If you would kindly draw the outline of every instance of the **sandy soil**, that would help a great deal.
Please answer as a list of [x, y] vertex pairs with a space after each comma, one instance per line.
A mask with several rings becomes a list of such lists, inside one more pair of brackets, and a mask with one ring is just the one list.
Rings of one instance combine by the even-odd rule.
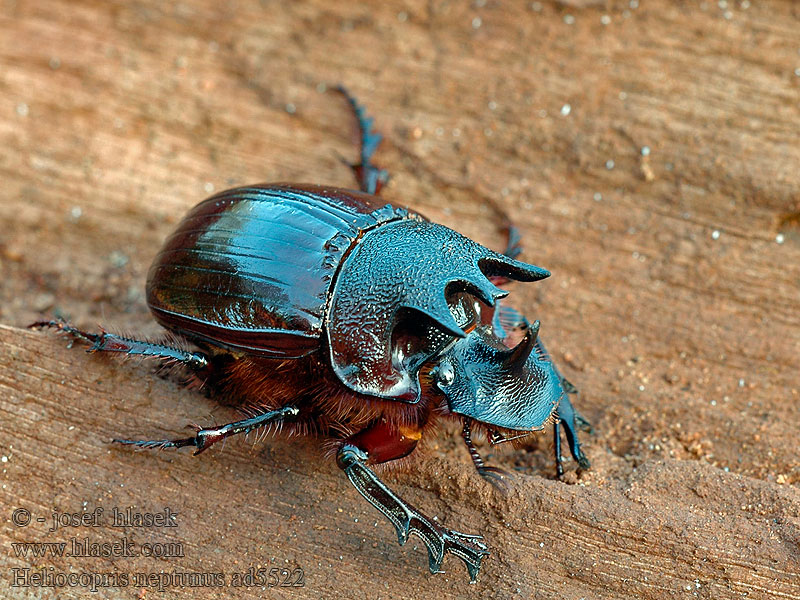
[[[160, 593], [158, 579], [181, 573], [223, 573], [226, 597], [508, 598], [800, 598], [800, 459], [800, 364], [800, 7], [790, 2], [421, 2], [341, 6], [316, 0], [297, 3], [192, 1], [179, 4], [41, 0], [0, 4], [0, 446], [0, 594], [8, 598], [218, 598], [222, 590], [172, 581]], [[493, 553], [472, 587], [459, 560], [447, 558], [445, 575], [431, 576], [419, 541], [400, 548], [391, 529], [311, 440], [236, 440], [202, 455], [132, 452], [110, 446], [112, 436], [181, 435], [187, 422], [224, 423], [233, 414], [144, 365], [83, 354], [56, 337], [23, 329], [30, 322], [59, 312], [80, 325], [153, 336], [160, 334], [144, 304], [144, 276], [155, 251], [186, 210], [212, 191], [263, 180], [353, 185], [341, 157], [354, 158], [355, 130], [343, 102], [324, 87], [344, 82], [367, 104], [387, 138], [378, 158], [395, 176], [384, 194], [495, 248], [502, 243], [489, 217], [488, 197], [500, 201], [524, 231], [526, 259], [553, 271], [549, 281], [512, 288], [514, 306], [542, 321], [542, 335], [564, 372], [583, 391], [577, 406], [595, 427], [583, 441], [593, 469], [553, 480], [551, 435], [541, 435], [520, 448], [488, 453], [493, 463], [518, 474], [511, 494], [500, 495], [475, 474], [456, 429], [444, 428], [408, 468], [388, 477], [398, 492], [452, 528], [485, 535]], [[72, 540], [174, 545], [183, 557], [19, 557], [12, 543]], [[14, 568], [35, 572], [128, 573], [132, 581], [90, 592], [84, 587], [14, 586]], [[252, 568], [303, 569], [304, 587], [231, 587], [232, 576]], [[109, 527], [113, 508], [178, 513], [177, 527]], [[106, 521], [48, 532], [53, 512], [92, 514], [103, 507]], [[15, 525], [19, 507], [31, 512], [30, 525]]]

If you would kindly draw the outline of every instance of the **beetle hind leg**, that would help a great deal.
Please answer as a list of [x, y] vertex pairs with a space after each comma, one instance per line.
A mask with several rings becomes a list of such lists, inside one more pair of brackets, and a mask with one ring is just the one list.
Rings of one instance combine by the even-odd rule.
[[133, 339], [109, 333], [101, 329], [100, 333], [92, 333], [81, 330], [62, 320], [50, 320], [34, 322], [27, 327], [32, 329], [53, 328], [78, 340], [91, 344], [86, 352], [115, 352], [127, 355], [161, 359], [165, 361], [183, 364], [193, 371], [198, 372], [209, 368], [209, 361], [205, 354], [161, 343]]
[[196, 426], [196, 435], [192, 437], [173, 440], [138, 440], [114, 439], [113, 442], [125, 445], [132, 445], [140, 448], [155, 449], [177, 448], [193, 446], [197, 448], [193, 455], [198, 455], [214, 444], [228, 437], [239, 434], [245, 434], [256, 429], [297, 416], [300, 410], [293, 406], [287, 406], [279, 409], [261, 414], [254, 417], [230, 423], [219, 427], [209, 428], [203, 428]]
[[441, 566], [446, 552], [459, 557], [465, 564], [472, 584], [476, 581], [482, 559], [490, 553], [480, 536], [465, 534], [442, 527], [424, 515], [417, 509], [390, 490], [366, 465], [368, 454], [352, 444], [344, 443], [337, 454], [337, 463], [360, 494], [384, 515], [395, 527], [400, 545], [404, 545], [412, 533], [420, 537], [426, 545], [431, 573], [441, 573]]
[[340, 85], [335, 88], [345, 96], [357, 119], [360, 133], [360, 163], [350, 165], [353, 170], [362, 192], [377, 195], [390, 178], [387, 171], [376, 166], [371, 161], [373, 155], [383, 138], [381, 134], [373, 130], [374, 119], [366, 114], [366, 110], [344, 86]]
[[[523, 251], [522, 237], [519, 229], [512, 220], [500, 202], [491, 199], [487, 202], [495, 213], [500, 222], [500, 230], [505, 233], [506, 239], [505, 247], [502, 253], [503, 255], [516, 260]], [[493, 276], [489, 278], [495, 285], [500, 286], [506, 285], [512, 281], [509, 277], [501, 276]]]

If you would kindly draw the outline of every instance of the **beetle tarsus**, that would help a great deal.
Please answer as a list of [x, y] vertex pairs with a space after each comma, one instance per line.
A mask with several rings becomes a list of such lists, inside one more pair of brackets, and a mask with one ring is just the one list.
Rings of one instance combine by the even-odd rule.
[[130, 445], [145, 449], [155, 449], [178, 448], [196, 445], [196, 437], [176, 440], [170, 440], [166, 439], [160, 440], [143, 440], [113, 439], [112, 442], [126, 445]]
[[441, 567], [445, 553], [450, 553], [460, 558], [465, 564], [472, 583], [476, 582], [482, 559], [489, 554], [481, 536], [466, 534], [444, 528], [437, 524], [394, 493], [366, 466], [367, 454], [352, 444], [343, 444], [337, 455], [337, 464], [343, 470], [354, 487], [394, 525], [401, 545], [405, 544], [411, 534], [415, 534], [422, 539], [428, 549], [429, 567], [431, 573], [441, 573]]
[[[506, 246], [503, 252], [503, 255], [516, 260], [522, 252], [523, 248], [521, 235], [519, 230], [513, 222], [501, 203], [491, 198], [488, 198], [488, 204], [494, 211], [501, 221], [501, 229], [506, 233]], [[500, 286], [507, 284], [513, 280], [506, 276], [493, 276], [491, 279], [494, 284]]]
[[563, 476], [564, 472], [562, 464], [560, 428], [563, 424], [564, 431], [571, 454], [577, 463], [580, 469], [587, 470], [591, 467], [590, 462], [583, 452], [577, 434], [577, 428], [591, 427], [588, 422], [575, 411], [567, 394], [563, 395], [557, 411], [558, 418], [554, 425], [554, 448], [556, 464], [556, 472], [559, 479]]
[[506, 493], [510, 488], [509, 480], [512, 479], [512, 474], [500, 468], [485, 465], [481, 456], [474, 444], [471, 437], [470, 418], [464, 418], [463, 423], [462, 436], [469, 452], [470, 456], [477, 471], [482, 477], [500, 491]]
[[366, 110], [344, 86], [339, 85], [335, 88], [345, 96], [357, 119], [360, 133], [360, 163], [350, 165], [353, 170], [361, 190], [370, 194], [378, 194], [383, 186], [389, 181], [389, 172], [378, 167], [371, 162], [372, 157], [383, 138], [382, 134], [373, 130], [374, 119], [366, 114]]
[[114, 439], [113, 442], [128, 445], [132, 445], [140, 448], [155, 449], [178, 448], [192, 446], [197, 448], [193, 455], [198, 455], [214, 444], [230, 436], [249, 433], [255, 429], [298, 416], [299, 410], [293, 406], [287, 406], [279, 409], [267, 412], [254, 417], [230, 423], [219, 427], [209, 428], [203, 428], [195, 425], [196, 433], [194, 437], [172, 440], [138, 440]]
[[194, 371], [201, 371], [209, 366], [208, 358], [202, 353], [191, 351], [176, 347], [158, 343], [133, 339], [109, 333], [102, 329], [99, 333], [92, 333], [81, 330], [64, 321], [60, 320], [37, 321], [27, 327], [33, 329], [52, 328], [92, 345], [86, 352], [114, 352], [123, 353], [127, 355], [161, 359], [167, 361], [174, 361], [182, 364]]

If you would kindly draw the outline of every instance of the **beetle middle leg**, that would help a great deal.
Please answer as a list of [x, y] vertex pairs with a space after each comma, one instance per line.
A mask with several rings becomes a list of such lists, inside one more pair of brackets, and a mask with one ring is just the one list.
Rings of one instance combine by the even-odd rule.
[[360, 135], [360, 163], [350, 165], [353, 170], [362, 192], [377, 195], [390, 178], [387, 171], [378, 167], [371, 162], [372, 157], [383, 138], [381, 134], [373, 130], [374, 119], [366, 114], [366, 110], [344, 86], [339, 85], [336, 89], [345, 96], [357, 118]]
[[337, 454], [337, 464], [344, 471], [351, 483], [361, 495], [384, 515], [395, 527], [399, 543], [404, 545], [412, 533], [420, 537], [426, 545], [431, 573], [440, 573], [444, 555], [449, 552], [460, 558], [465, 564], [472, 583], [476, 581], [482, 559], [489, 554], [486, 546], [481, 540], [481, 536], [465, 534], [442, 527], [389, 489], [367, 465], [393, 460], [408, 455], [414, 448], [419, 438], [411, 432], [396, 431], [383, 421], [349, 438], [341, 446]]
[[293, 406], [286, 406], [279, 409], [263, 413], [254, 417], [230, 423], [219, 427], [209, 428], [196, 427], [196, 435], [192, 437], [172, 440], [138, 440], [114, 439], [113, 442], [143, 448], [154, 449], [177, 448], [192, 446], [197, 448], [193, 455], [198, 455], [214, 444], [228, 437], [239, 434], [245, 434], [256, 429], [278, 422], [295, 417], [299, 414], [299, 410]]

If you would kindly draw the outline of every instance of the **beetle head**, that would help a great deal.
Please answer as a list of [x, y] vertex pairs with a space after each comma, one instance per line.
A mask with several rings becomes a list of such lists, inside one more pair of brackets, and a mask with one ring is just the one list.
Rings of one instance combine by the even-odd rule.
[[523, 338], [515, 348], [507, 348], [494, 333], [490, 325], [478, 325], [465, 337], [456, 341], [442, 353], [430, 374], [434, 385], [445, 395], [450, 411], [492, 426], [521, 431], [541, 430], [559, 404], [562, 392], [557, 375], [545, 354], [538, 351], [536, 344], [540, 322], [536, 321], [526, 332]]
[[406, 219], [382, 225], [366, 232], [344, 260], [333, 287], [326, 323], [332, 367], [341, 381], [352, 390], [375, 397], [413, 403], [420, 399], [419, 369], [428, 361], [443, 351], [454, 338], [469, 338], [464, 330], [465, 308], [447, 300], [465, 291], [490, 306], [507, 293], [491, 284], [489, 276], [502, 276], [521, 281], [534, 281], [549, 276], [547, 271], [497, 253], [443, 226], [422, 220]]

